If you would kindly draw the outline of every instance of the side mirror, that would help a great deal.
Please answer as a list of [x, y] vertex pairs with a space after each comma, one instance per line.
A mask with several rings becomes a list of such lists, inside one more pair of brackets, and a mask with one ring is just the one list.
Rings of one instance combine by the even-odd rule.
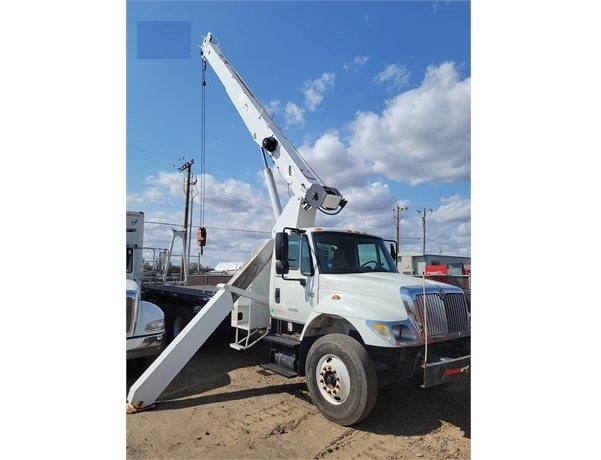
[[274, 248], [276, 263], [276, 273], [281, 275], [289, 273], [288, 248], [288, 234], [285, 232], [278, 232], [275, 236], [275, 243]]

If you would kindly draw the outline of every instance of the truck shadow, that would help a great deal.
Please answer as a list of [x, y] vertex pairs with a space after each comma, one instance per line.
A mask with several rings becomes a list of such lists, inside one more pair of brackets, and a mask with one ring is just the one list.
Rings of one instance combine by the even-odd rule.
[[158, 400], [157, 405], [154, 411], [171, 410], [175, 410], [217, 403], [248, 399], [253, 397], [286, 393], [294, 394], [299, 392], [306, 388], [306, 384], [303, 381], [286, 384], [273, 385], [266, 387], [255, 388], [216, 394], [191, 397], [187, 399], [169, 400]]
[[393, 384], [380, 388], [377, 402], [371, 415], [358, 425], [354, 426], [356, 430], [386, 435], [405, 436], [416, 436], [428, 434], [442, 426], [444, 421], [458, 427], [466, 438], [471, 438], [471, 390], [469, 381], [450, 385], [446, 387], [425, 389], [406, 384]]
[[[196, 395], [229, 385], [231, 381], [229, 372], [239, 368], [266, 363], [268, 356], [268, 351], [264, 348], [258, 346], [244, 351], [238, 351], [230, 348], [229, 344], [232, 340], [231, 334], [220, 333], [212, 335], [187, 363], [178, 374], [167, 386], [158, 398], [157, 402], [173, 399], [184, 398]], [[149, 361], [142, 365], [128, 362], [126, 380], [126, 395], [130, 388], [143, 373], [152, 361]]]

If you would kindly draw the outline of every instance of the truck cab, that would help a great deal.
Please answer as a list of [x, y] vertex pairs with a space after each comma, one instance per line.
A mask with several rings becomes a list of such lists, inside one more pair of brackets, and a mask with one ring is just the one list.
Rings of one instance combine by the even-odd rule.
[[158, 356], [165, 347], [165, 320], [164, 313], [157, 305], [141, 299], [141, 285], [143, 270], [142, 250], [143, 244], [144, 212], [127, 211], [126, 224], [127, 233], [126, 250], [126, 353], [128, 361]]
[[126, 355], [128, 360], [152, 357], [160, 354], [163, 348], [165, 334], [164, 313], [159, 307], [152, 303], [141, 300], [141, 291], [138, 283], [130, 279], [126, 279]]
[[[451, 285], [401, 274], [396, 266], [396, 249], [380, 237], [362, 232], [320, 228], [288, 229], [276, 235], [275, 256], [271, 273], [270, 312], [273, 319], [291, 323], [289, 330], [300, 333], [300, 340], [336, 333], [354, 336], [364, 346], [378, 369], [403, 379], [422, 374], [424, 387], [434, 386], [465, 377], [469, 371], [471, 318], [462, 289]], [[294, 364], [303, 373], [305, 364], [301, 359]]]

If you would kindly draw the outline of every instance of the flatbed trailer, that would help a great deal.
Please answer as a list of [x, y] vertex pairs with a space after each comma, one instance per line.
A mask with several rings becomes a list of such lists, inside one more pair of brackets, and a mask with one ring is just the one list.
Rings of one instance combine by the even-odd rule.
[[142, 283], [142, 299], [156, 304], [165, 313], [165, 325], [167, 338], [167, 342], [172, 341], [199, 311], [203, 308], [213, 295], [216, 288], [213, 286], [201, 286], [174, 284], [164, 284]]

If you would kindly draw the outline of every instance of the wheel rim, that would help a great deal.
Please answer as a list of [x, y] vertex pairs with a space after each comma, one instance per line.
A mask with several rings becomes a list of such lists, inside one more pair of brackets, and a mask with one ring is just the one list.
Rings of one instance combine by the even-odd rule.
[[337, 356], [329, 354], [322, 357], [319, 361], [316, 371], [316, 380], [319, 391], [322, 397], [332, 404], [341, 404], [345, 402], [350, 392], [350, 380], [348, 371], [342, 360], [340, 360]]

